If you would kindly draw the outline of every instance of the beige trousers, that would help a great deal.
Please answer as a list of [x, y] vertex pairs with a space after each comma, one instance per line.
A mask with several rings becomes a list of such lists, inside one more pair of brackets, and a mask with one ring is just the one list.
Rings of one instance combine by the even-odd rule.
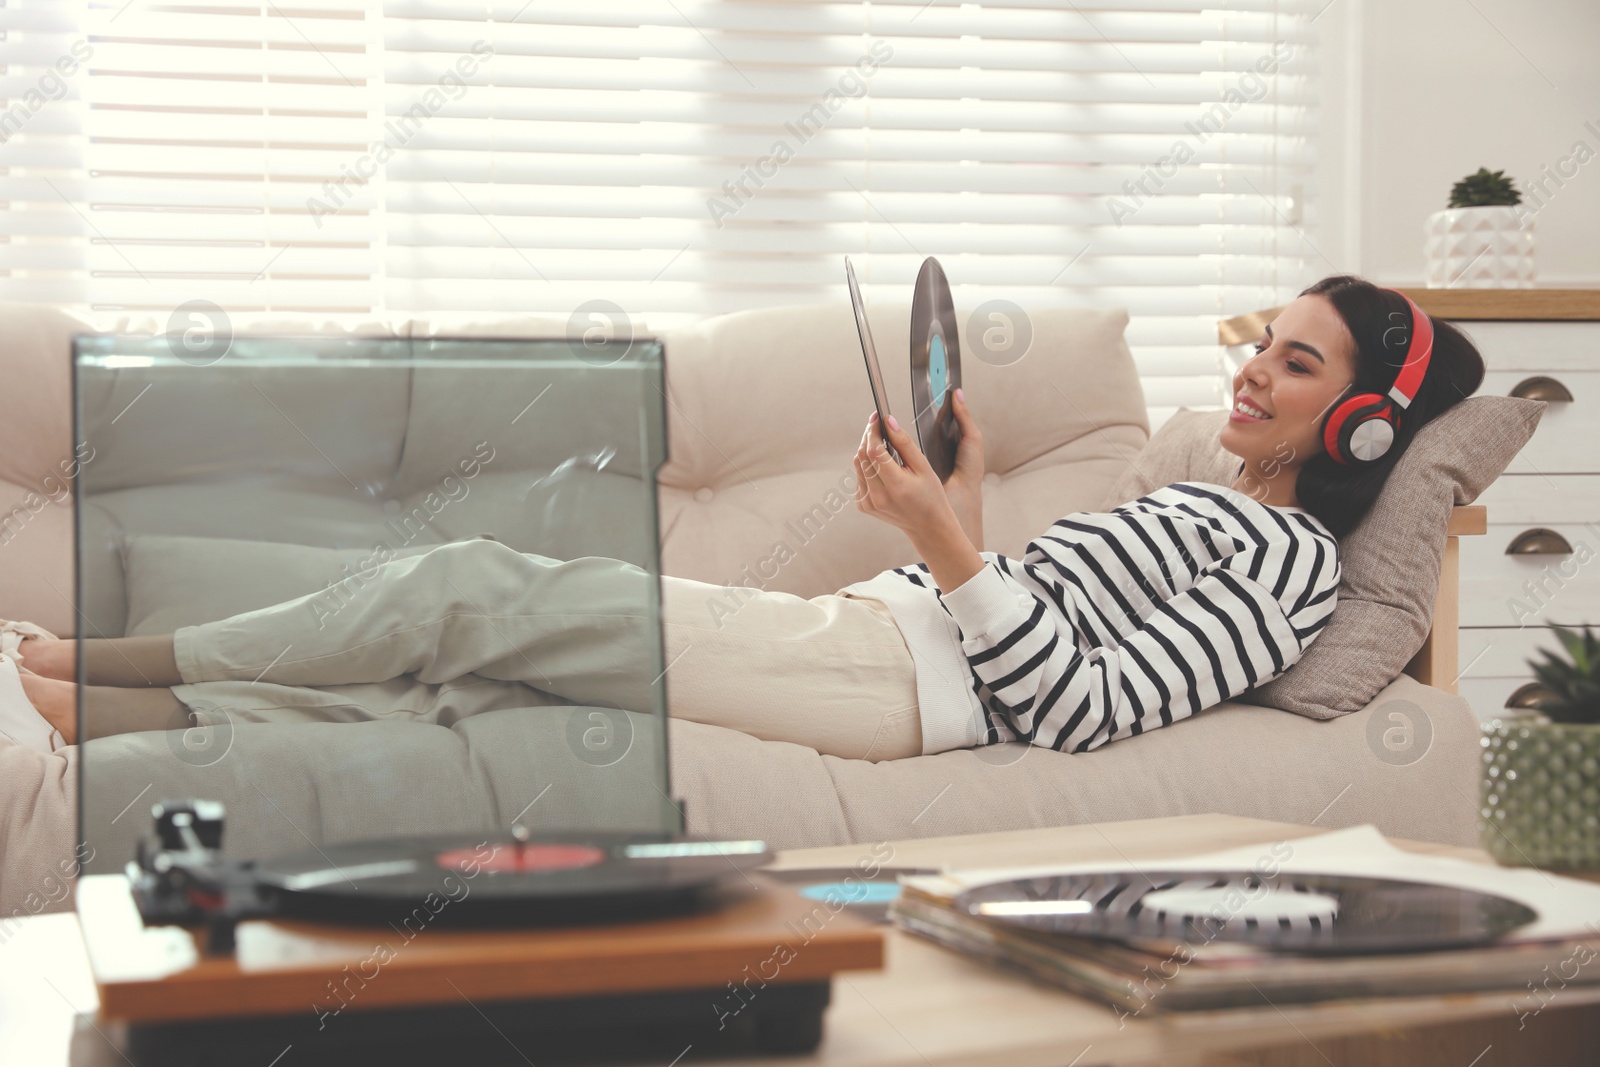
[[[173, 691], [203, 722], [414, 720], [448, 725], [464, 716], [500, 708], [575, 703], [651, 712], [655, 624], [647, 571], [602, 556], [559, 561], [479, 540], [450, 544], [421, 555], [387, 562], [331, 616], [321, 593], [174, 633], [174, 649], [183, 683]], [[826, 754], [877, 761], [921, 754], [921, 735], [913, 658], [888, 608], [877, 600], [833, 593], [812, 598], [663, 577], [661, 585], [665, 680], [670, 715], [813, 748]]]

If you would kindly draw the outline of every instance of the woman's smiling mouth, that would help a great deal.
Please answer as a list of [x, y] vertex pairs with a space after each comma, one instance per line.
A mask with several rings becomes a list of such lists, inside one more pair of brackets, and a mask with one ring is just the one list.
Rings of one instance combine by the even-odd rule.
[[1238, 398], [1230, 414], [1230, 421], [1252, 422], [1267, 421], [1272, 417], [1259, 408], [1252, 404], [1242, 396]]

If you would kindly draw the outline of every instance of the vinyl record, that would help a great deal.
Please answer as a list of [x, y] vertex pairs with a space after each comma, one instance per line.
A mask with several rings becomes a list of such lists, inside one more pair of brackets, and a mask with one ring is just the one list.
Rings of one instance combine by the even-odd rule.
[[1125, 941], [1143, 939], [1184, 941], [1193, 944], [1212, 941], [1239, 942], [1270, 950], [1327, 955], [1428, 951], [1483, 945], [1537, 918], [1536, 912], [1513, 900], [1454, 887], [1368, 877], [1283, 872], [1270, 877], [1251, 870], [1158, 871], [1076, 873], [999, 882], [973, 888], [957, 896], [954, 906], [969, 915], [1055, 934]]
[[961, 385], [959, 335], [950, 290], [943, 270], [937, 260], [929, 256], [922, 265], [915, 286], [910, 329], [910, 372], [915, 421], [920, 447], [942, 482], [954, 470], [960, 431], [954, 415], [952, 395]]
[[256, 864], [253, 876], [281, 913], [329, 919], [382, 921], [416, 913], [419, 906], [445, 922], [532, 925], [550, 923], [620, 921], [692, 910], [708, 890], [772, 859], [762, 841], [718, 841], [638, 835], [569, 834], [522, 841], [500, 836], [467, 838], [458, 835], [368, 841], [315, 849]]

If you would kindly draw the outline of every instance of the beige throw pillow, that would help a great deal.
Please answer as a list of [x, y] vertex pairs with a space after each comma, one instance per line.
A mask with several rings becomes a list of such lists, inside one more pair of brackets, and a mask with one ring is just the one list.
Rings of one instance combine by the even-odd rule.
[[[1393, 469], [1376, 504], [1341, 544], [1342, 578], [1334, 611], [1326, 627], [1286, 673], [1240, 695], [1234, 699], [1324, 720], [1361, 709], [1396, 678], [1422, 646], [1430, 630], [1451, 508], [1473, 502], [1503, 471], [1531, 437], [1547, 404], [1522, 398], [1482, 395], [1465, 399], [1425, 426]], [[1106, 511], [1175, 481], [1203, 481], [1228, 485], [1238, 476], [1241, 460], [1222, 448], [1216, 438], [1229, 412], [1180, 409], [1162, 426], [1114, 484], [1102, 506]]]
[[[214, 621], [288, 601], [321, 590], [329, 590], [328, 608], [335, 611], [340, 604], [339, 595], [355, 596], [374, 575], [379, 558], [373, 548], [332, 549], [295, 544], [187, 536], [135, 535], [123, 542], [123, 567], [126, 578], [128, 613], [125, 633], [130, 636], [170, 634], [180, 628]], [[391, 551], [392, 558], [407, 558], [437, 546], [413, 546]]]

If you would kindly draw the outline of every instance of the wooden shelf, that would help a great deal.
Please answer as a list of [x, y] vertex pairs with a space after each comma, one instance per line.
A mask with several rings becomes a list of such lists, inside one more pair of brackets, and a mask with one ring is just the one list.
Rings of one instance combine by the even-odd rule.
[[1431, 316], [1457, 320], [1549, 321], [1553, 320], [1600, 321], [1600, 289], [1440, 289], [1396, 287]]
[[[1432, 289], [1401, 286], [1397, 288], [1431, 316], [1449, 320], [1478, 321], [1600, 321], [1600, 289]], [[1283, 311], [1283, 305], [1230, 317], [1218, 322], [1218, 340], [1224, 345], [1253, 343], [1261, 337], [1265, 326]]]

